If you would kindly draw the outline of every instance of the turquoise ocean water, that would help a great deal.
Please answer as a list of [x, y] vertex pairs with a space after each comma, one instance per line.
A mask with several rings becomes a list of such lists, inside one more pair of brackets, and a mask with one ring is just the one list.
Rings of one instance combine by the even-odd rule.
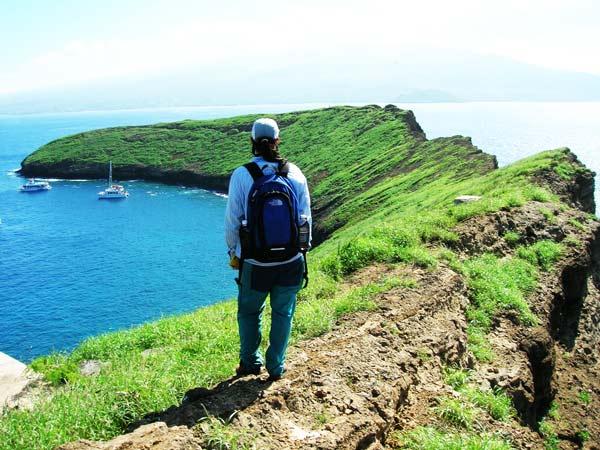
[[[23, 194], [16, 191], [23, 181], [14, 172], [23, 158], [41, 145], [53, 139], [82, 131], [110, 126], [144, 124], [173, 120], [223, 117], [256, 112], [283, 112], [327, 105], [256, 105], [244, 106], [93, 112], [0, 117], [0, 350], [24, 361], [53, 350], [68, 350], [88, 336], [141, 323], [167, 315], [188, 311], [235, 295], [234, 273], [227, 267], [223, 234], [224, 197], [205, 190], [131, 180], [124, 183], [132, 195], [128, 200], [115, 202], [98, 201], [96, 194], [105, 185], [101, 180], [52, 181], [52, 191], [35, 194]], [[459, 134], [472, 136], [473, 142], [485, 151], [496, 154], [501, 165], [545, 149], [569, 145], [590, 168], [600, 171], [600, 103], [466, 103], [462, 104], [409, 104], [399, 106], [413, 109], [429, 138]]]

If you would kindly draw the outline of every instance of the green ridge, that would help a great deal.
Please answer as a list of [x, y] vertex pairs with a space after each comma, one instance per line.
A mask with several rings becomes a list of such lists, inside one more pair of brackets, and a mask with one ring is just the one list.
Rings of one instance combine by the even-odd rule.
[[[495, 158], [483, 153], [463, 137], [427, 140], [411, 112], [392, 107], [381, 108], [377, 106], [355, 107], [341, 107], [274, 115], [281, 128], [281, 152], [301, 168], [309, 180], [314, 210], [322, 227], [327, 231], [369, 214], [382, 200], [376, 186], [392, 177], [402, 177], [402, 183], [394, 182], [395, 189], [386, 193], [385, 200], [389, 202], [389, 195], [411, 192], [444, 172], [444, 177], [466, 178], [472, 175], [491, 171], [495, 166]], [[204, 178], [224, 180], [215, 187], [225, 190], [227, 178], [234, 168], [246, 162], [250, 155], [250, 128], [256, 115], [206, 121], [185, 121], [144, 126], [111, 128], [82, 133], [56, 140], [42, 147], [24, 160], [22, 166], [26, 173], [46, 173], [58, 176], [70, 175], [74, 177], [90, 176], [105, 177], [107, 161], [112, 160], [114, 177], [118, 178], [129, 174], [155, 176], [157, 172], [170, 173], [184, 172], [201, 184]]]

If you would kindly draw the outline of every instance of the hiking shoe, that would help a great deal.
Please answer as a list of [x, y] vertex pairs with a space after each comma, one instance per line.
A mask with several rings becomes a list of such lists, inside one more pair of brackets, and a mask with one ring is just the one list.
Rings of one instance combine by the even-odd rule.
[[236, 375], [242, 377], [240, 376], [253, 375], [259, 375], [261, 371], [261, 366], [253, 367], [249, 367], [240, 362], [239, 366], [236, 369]]
[[284, 369], [281, 374], [276, 375], [272, 374], [270, 374], [266, 381], [269, 382], [273, 382], [281, 380], [287, 370]]

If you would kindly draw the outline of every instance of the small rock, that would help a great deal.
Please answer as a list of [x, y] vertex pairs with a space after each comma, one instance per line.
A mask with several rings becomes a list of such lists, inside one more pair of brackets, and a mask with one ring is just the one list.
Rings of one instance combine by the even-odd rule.
[[320, 389], [316, 391], [315, 392], [315, 396], [318, 398], [322, 399], [326, 397], [327, 396], [327, 392], [324, 390]]
[[160, 349], [156, 348], [150, 348], [141, 352], [141, 356], [144, 358], [147, 358], [156, 354], [160, 353]]
[[95, 376], [99, 374], [101, 370], [102, 366], [102, 362], [98, 360], [86, 360], [81, 362], [79, 366], [79, 371], [81, 375], [86, 376]]
[[481, 199], [481, 196], [469, 195], [465, 195], [457, 197], [454, 200], [454, 204], [460, 204], [473, 202], [477, 201]]
[[277, 410], [278, 410], [282, 409], [283, 405], [282, 399], [275, 397], [276, 398], [272, 398], [270, 402], [272, 407]]
[[479, 387], [481, 391], [488, 391], [492, 389], [492, 387], [489, 381], [490, 380], [484, 379], [481, 382]]

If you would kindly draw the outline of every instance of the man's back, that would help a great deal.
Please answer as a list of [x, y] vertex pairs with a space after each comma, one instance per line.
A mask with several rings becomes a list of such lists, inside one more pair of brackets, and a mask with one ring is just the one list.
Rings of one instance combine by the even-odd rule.
[[[254, 181], [252, 176], [246, 167], [242, 166], [235, 169], [231, 177], [229, 188], [229, 195], [225, 218], [225, 225], [226, 241], [231, 255], [234, 252], [239, 259], [241, 255], [241, 249], [239, 241], [239, 229], [241, 225], [241, 221], [248, 217], [248, 196], [253, 185]], [[294, 164], [288, 162], [289, 168], [288, 178], [296, 194], [298, 202], [299, 215], [305, 216], [311, 226], [312, 220], [310, 208], [310, 195], [308, 189], [307, 181], [301, 170]], [[276, 172], [279, 163], [264, 160], [262, 157], [254, 157], [251, 161], [256, 163], [262, 169], [264, 174]], [[262, 265], [259, 261], [249, 260], [250, 263]]]

